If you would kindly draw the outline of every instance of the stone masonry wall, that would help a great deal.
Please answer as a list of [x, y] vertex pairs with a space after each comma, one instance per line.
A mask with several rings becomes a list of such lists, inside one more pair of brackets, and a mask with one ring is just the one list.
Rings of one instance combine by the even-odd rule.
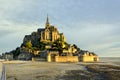
[[55, 62], [78, 62], [78, 56], [56, 56], [55, 58]]

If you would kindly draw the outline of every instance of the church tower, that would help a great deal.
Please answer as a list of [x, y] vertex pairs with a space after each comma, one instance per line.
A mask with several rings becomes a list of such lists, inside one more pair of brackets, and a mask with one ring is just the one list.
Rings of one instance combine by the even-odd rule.
[[50, 26], [48, 15], [47, 14], [47, 18], [45, 28], [47, 28], [47, 30]]

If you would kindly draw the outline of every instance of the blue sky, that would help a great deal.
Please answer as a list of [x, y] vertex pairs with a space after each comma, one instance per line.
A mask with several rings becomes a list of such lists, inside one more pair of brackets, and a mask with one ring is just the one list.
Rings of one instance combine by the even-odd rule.
[[60, 32], [63, 32], [66, 37], [68, 42], [72, 44], [77, 44], [81, 49], [86, 50], [97, 53], [99, 56], [104, 57], [120, 57], [120, 4], [119, 6], [120, 0], [0, 0], [0, 53], [7, 52], [12, 50], [21, 45], [22, 42], [25, 35], [29, 34], [34, 31], [37, 31], [38, 28], [44, 27], [46, 19], [47, 14], [49, 15], [50, 21], [51, 24], [57, 27]]

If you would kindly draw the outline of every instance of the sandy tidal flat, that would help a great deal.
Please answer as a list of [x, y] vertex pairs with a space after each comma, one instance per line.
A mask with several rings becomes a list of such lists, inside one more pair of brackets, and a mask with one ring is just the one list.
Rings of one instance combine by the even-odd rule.
[[101, 62], [95, 63], [81, 63], [83, 62], [75, 63], [59, 63], [51, 62], [53, 63], [43, 62], [33, 62], [30, 61], [26, 62], [17, 62], [19, 63], [15, 62], [16, 63], [12, 62], [6, 62], [4, 63], [6, 68], [6, 72], [7, 80], [120, 80], [120, 76], [119, 78], [120, 72], [120, 65], [115, 65], [112, 63]]

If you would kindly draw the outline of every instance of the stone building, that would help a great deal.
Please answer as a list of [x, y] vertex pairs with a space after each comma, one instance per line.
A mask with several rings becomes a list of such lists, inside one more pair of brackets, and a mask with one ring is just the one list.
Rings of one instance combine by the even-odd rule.
[[74, 46], [68, 45], [70, 46], [66, 49], [63, 49], [63, 53], [69, 53], [74, 54], [78, 51], [77, 50]]
[[34, 53], [31, 49], [23, 47], [21, 47], [20, 50], [20, 54], [19, 54], [17, 59], [20, 60], [31, 60]]
[[6, 53], [3, 55], [3, 59], [8, 60], [13, 60], [13, 53]]
[[22, 53], [18, 55], [18, 60], [31, 60], [33, 55], [30, 53]]
[[53, 42], [57, 40], [59, 38], [60, 38], [64, 41], [66, 41], [66, 39], [63, 33], [59, 33], [59, 32], [56, 27], [50, 24], [49, 22], [49, 18], [47, 16], [46, 25], [45, 23], [45, 28], [40, 28], [36, 31], [38, 32], [34, 32], [30, 35], [26, 35], [24, 38], [23, 42], [26, 42], [30, 40], [32, 41], [32, 43], [39, 41], [42, 42]]
[[[74, 56], [67, 53], [64, 54], [66, 55], [60, 55], [59, 51], [56, 49], [50, 49], [49, 51], [47, 50], [40, 52], [40, 57], [46, 59], [48, 63], [49, 62], [78, 62], [78, 56]], [[71, 54], [72, 54], [72, 53], [71, 52]]]
[[94, 53], [86, 51], [84, 51], [80, 54], [79, 59], [80, 61], [85, 62], [95, 62], [99, 61], [99, 60], [98, 56]]
[[73, 56], [69, 54], [64, 55], [60, 55], [59, 52], [60, 51], [49, 51], [47, 55], [47, 61], [50, 62], [78, 62], [78, 56]]

